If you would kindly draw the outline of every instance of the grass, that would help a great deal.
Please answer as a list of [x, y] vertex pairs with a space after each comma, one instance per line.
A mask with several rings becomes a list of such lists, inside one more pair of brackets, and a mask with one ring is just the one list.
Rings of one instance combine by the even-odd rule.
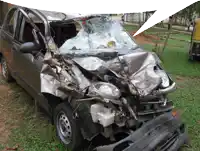
[[[200, 66], [199, 62], [193, 63], [188, 62], [188, 48], [187, 44], [177, 41], [173, 40], [169, 40], [169, 45], [166, 49], [163, 55], [164, 60], [163, 64], [166, 70], [172, 75], [178, 86], [178, 90], [170, 95], [170, 98], [174, 100], [175, 105], [182, 115], [182, 120], [186, 123], [191, 139], [192, 147], [187, 149], [187, 151], [198, 151], [200, 147], [200, 109], [200, 92], [199, 94], [200, 86], [200, 80], [198, 77], [200, 74]], [[9, 112], [14, 115], [12, 117], [8, 122], [12, 122], [13, 118], [16, 118], [19, 122], [14, 124], [18, 125], [17, 127], [13, 128], [9, 139], [7, 144], [0, 145], [0, 150], [7, 146], [11, 147], [19, 144], [20, 148], [24, 151], [65, 151], [64, 147], [59, 143], [55, 136], [55, 130], [44, 115], [40, 115], [36, 117], [34, 112], [33, 105], [30, 97], [20, 88], [15, 83], [10, 85], [13, 91], [10, 97], [10, 102], [11, 106]], [[153, 46], [147, 44], [142, 46], [148, 50], [152, 50]], [[188, 39], [188, 36], [176, 35], [176, 36], [184, 39]], [[133, 28], [128, 26], [127, 28]], [[179, 45], [176, 47], [173, 45]], [[3, 84], [8, 84], [4, 83], [0, 83]]]
[[[177, 40], [175, 40], [169, 39], [168, 44], [165, 51], [164, 50], [163, 59], [163, 64], [167, 72], [171, 74], [176, 82], [178, 86], [178, 87], [177, 91], [171, 94], [170, 93], [170, 98], [174, 101], [175, 105], [175, 106], [181, 113], [182, 118], [185, 123], [186, 123], [188, 131], [190, 136], [191, 142], [192, 147], [185, 150], [190, 151], [198, 151], [200, 147], [200, 134], [199, 136], [200, 130], [200, 92], [199, 94], [200, 86], [200, 62], [194, 62], [192, 63], [188, 61], [188, 53], [189, 47], [188, 43]], [[188, 40], [190, 40], [190, 35], [181, 34], [177, 34], [175, 35], [171, 35], [171, 37], [179, 39]], [[151, 49], [155, 47], [154, 46], [149, 44], [146, 44], [142, 46], [147, 50], [153, 50]]]
[[[188, 57], [189, 47], [190, 43], [186, 42], [186, 41], [190, 41], [191, 36], [187, 34], [180, 33], [178, 34], [171, 34], [170, 37], [174, 39], [169, 39], [165, 51], [164, 49], [163, 58], [163, 64], [166, 70], [171, 74], [185, 76], [199, 76], [200, 74], [200, 63], [198, 62], [196, 62], [192, 63], [188, 62]], [[149, 44], [145, 44], [141, 46], [146, 50], [151, 51], [154, 47], [154, 45]], [[130, 30], [132, 25], [127, 25], [129, 31]], [[151, 28], [148, 30], [156, 30], [155, 28]], [[148, 36], [148, 32], [147, 30], [147, 34]], [[180, 41], [180, 40], [184, 40], [184, 41]], [[135, 28], [135, 26], [132, 27]], [[161, 41], [164, 42], [164, 40]], [[161, 48], [162, 50], [162, 45]]]
[[[164, 28], [154, 26], [152, 27], [151, 27], [144, 32], [150, 33], [155, 32], [167, 32], [168, 30], [166, 25]], [[137, 31], [139, 29], [139, 25], [135, 24], [127, 24], [123, 26], [128, 30], [126, 31]], [[177, 29], [179, 32], [180, 30], [181, 29], [173, 28], [172, 27], [172, 32], [176, 31], [177, 33]], [[180, 31], [183, 31], [187, 34], [184, 34], [187, 35], [191, 32], [189, 32], [182, 30]]]
[[130, 25], [124, 25], [124, 27], [128, 32], [133, 31], [135, 31], [139, 29], [138, 26]]
[[178, 85], [178, 88], [176, 92], [171, 94], [170, 97], [174, 100], [175, 106], [179, 111], [181, 113], [182, 119], [186, 124], [188, 130], [189, 136], [190, 134], [191, 143], [192, 147], [187, 149], [187, 151], [198, 151], [200, 147], [200, 142], [199, 144], [200, 138], [200, 109], [199, 111], [200, 105], [200, 92], [199, 94], [200, 86], [200, 79], [198, 78], [190, 78], [186, 77], [182, 78], [178, 77], [176, 81]]
[[191, 36], [192, 35], [186, 34], [178, 33], [180, 34], [174, 34], [170, 36], [177, 39], [187, 40], [186, 41], [190, 40]]
[[[169, 40], [169, 45], [166, 49], [163, 55], [163, 64], [167, 72], [168, 72], [172, 75], [178, 86], [178, 88], [174, 93], [170, 94], [170, 98], [174, 101], [175, 107], [181, 112], [182, 120], [186, 123], [188, 131], [190, 136], [191, 142], [192, 147], [185, 150], [188, 151], [198, 151], [200, 147], [200, 113], [200, 92], [199, 94], [200, 86], [200, 62], [194, 62], [192, 63], [188, 61], [188, 48], [186, 43], [173, 40]], [[146, 44], [142, 46], [147, 50], [152, 50], [153, 46], [149, 44]], [[180, 47], [174, 47], [174, 45], [178, 45]], [[181, 35], [180, 38], [182, 38]]]
[[199, 76], [200, 74], [200, 66], [199, 62], [191, 63], [188, 62], [188, 52], [182, 48], [175, 48], [173, 49], [167, 48], [164, 53], [164, 57], [163, 61], [164, 66], [169, 73], [178, 75], [187, 76]]
[[[125, 29], [128, 31], [135, 31], [139, 30], [139, 26], [135, 25], [124, 25]], [[165, 32], [168, 30], [166, 29], [161, 29], [153, 28], [153, 27], [148, 29], [144, 32]]]
[[[194, 62], [192, 63], [188, 61], [189, 43], [184, 42], [182, 41], [169, 39], [168, 42], [168, 44], [163, 54], [163, 64], [166, 70], [171, 74], [185, 76], [191, 76], [195, 77], [200, 76], [200, 62]], [[149, 44], [146, 44], [142, 46], [147, 50], [153, 50], [151, 49], [155, 47], [154, 46]], [[186, 41], [190, 37], [185, 36]]]
[[[17, 117], [18, 122], [13, 124], [17, 125], [17, 127], [11, 129], [11, 134], [7, 144], [0, 145], [0, 150], [1, 150], [7, 146], [11, 147], [16, 146], [17, 143], [19, 146], [19, 151], [23, 150], [24, 151], [64, 151], [66, 150], [63, 145], [60, 144], [57, 139], [55, 135], [55, 131], [54, 127], [50, 124], [49, 125], [48, 118], [41, 112], [37, 117], [34, 111], [34, 105], [32, 100], [28, 94], [21, 88], [16, 84], [14, 83], [9, 86], [11, 87], [13, 91], [11, 95], [9, 97], [10, 107], [9, 111], [12, 115], [14, 113]], [[7, 124], [8, 123], [12, 122], [12, 118], [8, 119], [7, 120]], [[16, 117], [11, 116], [11, 117], [16, 118]]]

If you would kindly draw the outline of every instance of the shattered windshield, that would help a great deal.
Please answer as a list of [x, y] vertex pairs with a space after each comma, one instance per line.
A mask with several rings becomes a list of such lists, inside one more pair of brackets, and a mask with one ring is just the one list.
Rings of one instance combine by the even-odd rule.
[[76, 36], [70, 39], [66, 40], [62, 46], [60, 48], [60, 52], [63, 53], [67, 53], [73, 50], [73, 51], [77, 50], [88, 51], [93, 50], [114, 49], [133, 49], [138, 46], [137, 45], [127, 33], [123, 28], [119, 22], [111, 20], [110, 18], [103, 16], [99, 17], [94, 17], [89, 19], [81, 20], [77, 21], [81, 24], [82, 27]]

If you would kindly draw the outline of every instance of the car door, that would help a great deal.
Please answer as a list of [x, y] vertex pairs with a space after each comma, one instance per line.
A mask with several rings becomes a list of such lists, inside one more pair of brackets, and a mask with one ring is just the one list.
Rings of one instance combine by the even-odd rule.
[[16, 25], [18, 17], [18, 12], [17, 8], [12, 8], [7, 14], [5, 18], [1, 32], [1, 52], [7, 63], [9, 69], [13, 75], [14, 76], [16, 72], [15, 67], [16, 64], [13, 61], [13, 42], [15, 33]]
[[[16, 34], [16, 39], [18, 39], [14, 41], [14, 50], [13, 57], [14, 63], [18, 64], [17, 65], [16, 69], [19, 81], [19, 82], [34, 98], [39, 100], [43, 99], [41, 93], [40, 86], [41, 88], [40, 77], [40, 73], [42, 66], [43, 59], [43, 55], [34, 55], [31, 53], [22, 53], [20, 50], [20, 46], [25, 43], [28, 42], [34, 42], [34, 37], [32, 33], [32, 30], [33, 28], [29, 22], [27, 22], [27, 19], [21, 12], [22, 16], [22, 20], [19, 26], [18, 27]], [[42, 102], [42, 104], [41, 105], [46, 107], [46, 102]], [[25, 39], [26, 37], [27, 36], [30, 38]], [[27, 30], [29, 27], [29, 31]]]

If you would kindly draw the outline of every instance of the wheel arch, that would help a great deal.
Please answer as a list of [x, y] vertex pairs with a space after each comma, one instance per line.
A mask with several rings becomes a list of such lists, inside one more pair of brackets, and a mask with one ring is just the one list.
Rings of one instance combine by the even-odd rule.
[[[51, 115], [50, 113], [51, 117], [51, 120], [52, 124], [56, 124], [54, 122], [54, 114], [53, 116], [54, 110], [59, 104], [64, 103], [68, 106], [70, 106], [72, 109], [73, 111], [74, 104], [72, 102], [74, 101], [70, 102], [73, 99], [70, 96], [64, 99], [61, 98], [49, 93], [43, 93], [43, 94], [47, 100], [48, 102], [48, 106], [49, 104]], [[98, 126], [94, 123], [92, 121], [91, 117], [87, 116], [87, 120], [84, 118], [88, 123], [89, 121], [90, 128], [91, 126], [91, 130], [92, 131], [88, 130], [88, 127], [85, 121], [84, 125], [83, 122], [81, 126], [81, 133], [84, 138], [85, 139], [90, 140], [95, 136], [100, 133], [98, 132], [101, 131], [99, 127], [100, 126]], [[83, 117], [82, 117], [77, 121], [82, 122]]]
[[54, 95], [50, 93], [42, 93], [46, 100], [47, 100], [49, 108], [48, 111], [51, 118], [52, 125], [53, 123], [54, 125], [53, 120], [53, 114], [54, 110], [56, 107], [57, 106], [65, 101], [61, 98]]

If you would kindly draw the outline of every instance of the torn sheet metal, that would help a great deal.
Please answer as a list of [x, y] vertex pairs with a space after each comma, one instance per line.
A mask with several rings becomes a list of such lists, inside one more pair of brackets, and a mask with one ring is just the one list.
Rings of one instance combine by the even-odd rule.
[[[121, 78], [127, 80], [136, 87], [138, 92], [140, 96], [144, 96], [149, 94], [158, 87], [161, 82], [161, 77], [154, 72], [154, 67], [161, 61], [157, 59], [153, 53], [141, 51], [131, 53], [119, 56], [113, 51], [112, 51], [116, 56], [111, 59], [105, 61], [102, 57], [98, 57], [98, 53], [95, 58], [95, 52], [90, 56], [89, 54], [84, 57], [80, 57], [79, 55], [75, 55], [71, 60], [61, 54], [56, 57], [52, 57], [50, 53], [46, 54], [44, 63], [43, 68], [41, 72], [41, 91], [46, 93], [50, 93], [56, 96], [61, 97], [66, 97], [67, 93], [65, 92], [74, 92], [76, 96], [83, 96], [86, 91], [86, 89], [90, 86], [92, 82], [88, 79], [86, 77], [81, 71], [78, 66], [79, 66], [88, 71], [88, 72], [92, 72], [96, 74], [104, 74], [101, 69], [106, 69], [116, 74], [116, 76]], [[122, 68], [128, 68], [127, 73], [126, 71], [126, 76], [121, 72], [125, 70]], [[122, 66], [122, 63], [125, 64], [125, 66]]]
[[100, 146], [94, 149], [96, 151], [112, 151], [119, 150], [119, 147], [121, 151], [150, 151], [155, 150], [164, 151], [168, 150], [172, 151], [176, 151], [180, 150], [181, 146], [188, 143], [188, 135], [186, 131], [181, 131], [181, 127], [185, 125], [181, 121], [179, 116], [175, 117], [173, 116], [171, 112], [169, 112], [161, 115], [150, 121], [144, 124], [144, 126], [134, 132], [127, 137], [123, 139], [116, 143], [103, 146]]
[[[98, 18], [91, 18], [84, 26], [75, 37], [69, 39], [60, 47], [58, 51], [52, 51], [52, 55], [50, 52], [45, 55], [45, 59], [43, 67], [41, 73], [41, 79], [42, 83], [40, 91], [50, 93], [59, 97], [66, 95], [64, 91], [70, 92], [72, 91], [78, 94], [84, 95], [86, 91], [91, 85], [94, 82], [100, 82], [98, 81], [93, 81], [93, 77], [88, 78], [87, 74], [95, 75], [103, 80], [104, 80], [104, 75], [109, 71], [113, 73], [116, 77], [122, 79], [128, 83], [129, 88], [136, 88], [135, 92], [138, 92], [140, 96], [144, 96], [149, 94], [158, 87], [159, 84], [161, 84], [161, 77], [155, 73], [154, 68], [160, 61], [158, 57], [154, 53], [142, 51], [137, 45], [123, 29], [120, 24], [109, 19], [110, 18], [102, 17]], [[82, 72], [84, 68], [86, 72]], [[99, 47], [102, 46], [103, 48]]]
[[[85, 69], [92, 72], [97, 71], [95, 72], [102, 70], [100, 69], [104, 67], [110, 70], [115, 72], [119, 77], [125, 78], [127, 76], [124, 76], [121, 72], [125, 69], [122, 69], [128, 67], [128, 72], [126, 73], [128, 78], [129, 79], [125, 79], [130, 81], [137, 89], [141, 96], [144, 96], [149, 94], [155, 89], [156, 89], [161, 82], [161, 77], [154, 72], [154, 67], [161, 61], [157, 59], [159, 58], [155, 58], [155, 55], [149, 52], [135, 52], [133, 53], [121, 56], [119, 58], [117, 57], [111, 60], [105, 61], [97, 57], [87, 57], [75, 58], [73, 59], [74, 61]], [[121, 65], [124, 61], [126, 65], [124, 66]]]
[[81, 72], [70, 60], [64, 59], [60, 56], [58, 55], [53, 57], [50, 51], [45, 56], [43, 67], [40, 74], [41, 78], [41, 92], [44, 93], [49, 93], [54, 95], [63, 99], [67, 97], [69, 93], [74, 96], [78, 98], [82, 97], [85, 93], [86, 89], [90, 84], [90, 82], [85, 78]]

